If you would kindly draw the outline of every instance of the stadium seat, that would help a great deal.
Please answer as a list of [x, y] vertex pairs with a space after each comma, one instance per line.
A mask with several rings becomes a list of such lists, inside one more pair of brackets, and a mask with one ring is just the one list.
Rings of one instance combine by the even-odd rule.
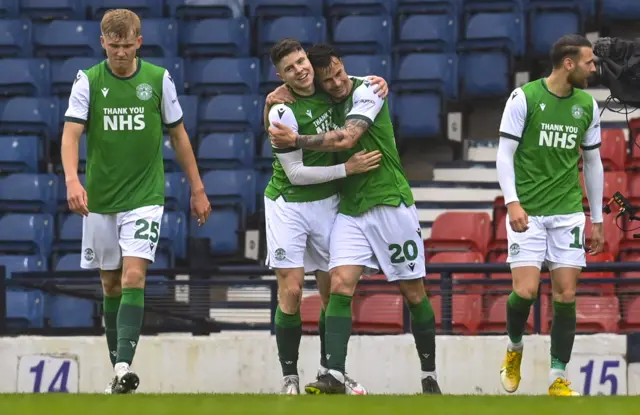
[[529, 53], [536, 57], [548, 57], [549, 51], [554, 43], [561, 37], [567, 34], [581, 33], [580, 16], [577, 11], [559, 11], [557, 12], [548, 12], [532, 13], [530, 18], [531, 20], [530, 26], [531, 34], [531, 46], [529, 49]]
[[145, 19], [142, 25], [141, 32], [144, 40], [141, 47], [137, 50], [137, 55], [141, 57], [176, 57], [178, 50], [178, 25], [176, 20], [170, 19]]
[[180, 95], [184, 93], [185, 73], [184, 60], [179, 57], [169, 57], [165, 58], [159, 57], [146, 57], [144, 60], [154, 65], [167, 69], [174, 83], [177, 93]]
[[[503, 295], [508, 294], [512, 291], [512, 274], [508, 271], [502, 273], [498, 272], [490, 273], [489, 276], [490, 283], [485, 286], [485, 299], [490, 301]], [[505, 264], [508, 257], [508, 253], [505, 252], [493, 255], [489, 254], [486, 262]], [[548, 290], [542, 292], [548, 294]], [[543, 285], [543, 289], [547, 287]]]
[[257, 207], [258, 211], [264, 211], [264, 192], [268, 185], [272, 176], [272, 171], [256, 171], [257, 177], [256, 187]]
[[352, 15], [395, 15], [397, 0], [327, 0], [328, 13], [332, 18]]
[[81, 261], [81, 254], [77, 253], [68, 253], [70, 254], [61, 255], [57, 260], [54, 267], [56, 272], [65, 271], [80, 271], [83, 269], [80, 267]]
[[320, 313], [322, 309], [322, 301], [320, 295], [311, 295], [309, 296], [303, 296], [300, 307], [300, 312], [302, 323], [302, 329], [304, 333], [311, 334], [318, 334], [318, 326], [320, 317]]
[[[603, 201], [608, 202], [613, 195], [617, 192], [621, 192], [625, 196], [629, 190], [629, 178], [626, 172], [622, 171], [604, 171], [604, 194]], [[587, 196], [583, 172], [580, 172], [580, 182], [583, 192], [584, 198], [588, 197]]]
[[493, 239], [490, 243], [488, 249], [489, 255], [507, 251], [508, 247], [507, 222], [507, 215], [501, 215], [498, 221], [494, 220], [495, 226], [495, 235]]
[[18, 58], [27, 58], [31, 57], [32, 51], [32, 24], [30, 20], [26, 19], [0, 19], [0, 58], [7, 58], [11, 57]]
[[[171, 287], [165, 282], [169, 281], [169, 276], [154, 274], [150, 272], [146, 277], [145, 294], [150, 297], [166, 297], [171, 291]], [[166, 270], [172, 268], [171, 260], [164, 252], [156, 251], [155, 259], [154, 262], [149, 265], [149, 270]], [[186, 232], [185, 234], [185, 244], [186, 242]]]
[[182, 20], [197, 20], [213, 18], [236, 18], [243, 15], [242, 1], [236, 0], [200, 0], [195, 2], [190, 0], [166, 0], [170, 16]]
[[624, 170], [627, 157], [627, 144], [623, 130], [617, 129], [611, 129], [603, 128], [601, 134], [602, 144], [600, 150], [601, 157], [605, 170], [611, 170], [615, 171], [620, 170]]
[[50, 68], [49, 61], [45, 59], [28, 59], [10, 58], [0, 60], [0, 71], [3, 75], [0, 78], [0, 96], [46, 96], [50, 94]]
[[0, 0], [0, 19], [10, 19], [15, 18], [19, 16], [19, 2], [12, 0]]
[[0, 252], [4, 253], [19, 254], [33, 254], [48, 257], [52, 246], [54, 230], [54, 223], [53, 216], [49, 214], [9, 213], [0, 218]]
[[622, 318], [620, 322], [620, 332], [637, 332], [640, 328], [640, 296], [636, 296], [631, 298], [629, 298], [627, 302], [623, 302], [622, 311]]
[[14, 97], [0, 103], [0, 134], [38, 135], [49, 139], [53, 139], [57, 137], [59, 133], [59, 125], [58, 114], [59, 102], [57, 98]]
[[462, 2], [459, 0], [398, 0], [397, 12], [399, 15], [420, 14], [447, 14], [455, 16], [461, 11]]
[[620, 306], [618, 298], [614, 296], [597, 297], [593, 296], [578, 296], [576, 299], [576, 313], [577, 317], [576, 328], [576, 333], [618, 333], [618, 325], [621, 319], [620, 310]]
[[260, 19], [265, 18], [272, 18], [286, 16], [322, 16], [323, 12], [323, 0], [251, 0], [247, 2], [249, 7], [249, 16]]
[[203, 169], [225, 169], [252, 168], [255, 151], [255, 139], [251, 133], [214, 133], [201, 138], [197, 153], [197, 158], [199, 166]]
[[391, 50], [393, 29], [393, 20], [389, 15], [371, 16], [354, 15], [341, 18], [335, 24], [333, 31], [333, 43], [343, 54], [390, 54]]
[[[596, 271], [588, 272], [588, 268], [580, 274], [581, 283], [578, 287], [578, 294], [590, 294], [606, 296], [611, 296], [615, 295], [616, 287], [613, 283], [613, 279], [617, 277], [614, 272], [610, 272]], [[586, 255], [587, 268], [589, 263], [596, 263], [615, 262], [615, 256], [610, 252], [603, 252], [594, 256], [590, 255]], [[584, 280], [593, 279], [605, 279], [610, 277], [612, 280], [612, 284], [586, 284]]]
[[528, 0], [463, 0], [463, 14], [468, 15], [477, 13], [494, 12], [523, 12], [525, 4], [522, 3]]
[[[478, 294], [457, 294], [452, 296], [452, 328], [454, 334], [473, 335], [477, 334], [481, 325], [483, 319], [482, 296]], [[442, 323], [442, 299], [440, 295], [429, 296], [434, 311], [437, 327], [440, 328]]]
[[[507, 303], [509, 295], [502, 295], [493, 300], [488, 303], [487, 309], [484, 320], [481, 327], [481, 331], [487, 333], [499, 333], [501, 334], [506, 332], [506, 315]], [[551, 303], [549, 295], [544, 295], [540, 297], [540, 334], [548, 334], [550, 330], [550, 325], [552, 314], [550, 309]], [[535, 312], [534, 305], [531, 309], [526, 325], [525, 332], [529, 334], [535, 333]]]
[[32, 290], [8, 289], [6, 293], [6, 298], [7, 322], [9, 327], [18, 328], [40, 328], [44, 327], [44, 313], [45, 301], [44, 296], [40, 291]]
[[240, 218], [237, 211], [230, 209], [216, 209], [212, 210], [210, 217], [204, 225], [198, 226], [195, 220], [190, 221], [190, 237], [208, 240], [209, 249], [211, 254], [216, 255], [232, 255], [237, 253], [239, 249], [239, 242]]
[[391, 87], [394, 92], [421, 92], [425, 91], [436, 92], [452, 100], [456, 100], [458, 93], [458, 60], [456, 54], [413, 53], [404, 56], [397, 60], [397, 66], [394, 71], [393, 81]]
[[33, 52], [35, 57], [46, 57], [56, 59], [61, 59], [73, 57], [102, 57], [104, 52], [101, 46], [100, 39], [101, 34], [100, 29], [99, 22], [76, 20], [55, 20], [51, 22], [39, 24], [34, 26], [33, 39], [33, 44], [34, 48]]
[[399, 18], [398, 38], [394, 45], [394, 51], [401, 54], [421, 52], [452, 53], [456, 51], [456, 47], [458, 40], [458, 20], [455, 15], [445, 14], [417, 14]]
[[52, 214], [56, 212], [57, 202], [58, 183], [56, 175], [50, 174], [16, 173], [0, 179], [0, 211], [5, 212], [35, 212], [48, 213]]
[[196, 21], [188, 21], [181, 23], [179, 37], [180, 55], [184, 58], [229, 56], [234, 57], [245, 57], [249, 55], [250, 39], [250, 28], [249, 21], [244, 17], [240, 17], [229, 19], [208, 19]]
[[158, 250], [164, 252], [169, 252], [170, 260], [174, 257], [181, 259], [187, 259], [187, 217], [185, 212], [176, 212], [168, 211], [163, 214]]
[[501, 51], [464, 51], [459, 54], [460, 82], [460, 91], [461, 97], [465, 99], [484, 98], [492, 98], [503, 97], [509, 94], [511, 88], [510, 83], [510, 59], [508, 55]]
[[525, 50], [525, 22], [523, 13], [480, 13], [471, 15], [466, 23], [464, 30], [464, 39], [461, 46], [465, 50], [488, 49], [498, 49], [507, 48], [511, 56], [519, 57], [524, 56]]
[[182, 172], [176, 172], [172, 173], [165, 173], [165, 209], [185, 212], [189, 212], [190, 187], [186, 178]]
[[264, 98], [256, 95], [216, 95], [218, 96], [204, 99], [200, 104], [198, 114], [198, 131], [203, 134], [214, 132], [252, 132], [258, 135], [261, 131], [264, 102]]
[[40, 255], [0, 255], [0, 266], [5, 266], [5, 276], [7, 279], [12, 278], [13, 274], [17, 273], [32, 272], [38, 272], [47, 271], [47, 262], [46, 258]]
[[375, 75], [384, 78], [388, 83], [391, 79], [391, 64], [392, 60], [390, 55], [346, 55], [341, 57], [347, 71], [350, 75], [363, 76]]
[[255, 194], [256, 180], [256, 176], [254, 170], [214, 170], [203, 174], [202, 179], [205, 188], [205, 192], [209, 198], [212, 205], [221, 206], [236, 206], [241, 208], [243, 212], [250, 214], [254, 213], [256, 208]]
[[636, 20], [640, 18], [640, 5], [636, 2], [631, 2], [624, 0], [606, 0], [601, 2], [601, 17], [610, 20]]
[[266, 133], [261, 140], [260, 153], [256, 161], [256, 168], [270, 170], [272, 169], [272, 165], [274, 160], [273, 149]]
[[88, 328], [96, 326], [96, 304], [90, 300], [67, 295], [47, 295], [46, 300], [46, 315], [50, 327], [57, 328]]
[[88, 69], [103, 61], [101, 58], [95, 57], [75, 57], [63, 60], [56, 60], [51, 63], [51, 90], [52, 94], [66, 97], [69, 95], [77, 74], [79, 70], [83, 70]]
[[254, 94], [258, 93], [258, 89], [260, 77], [260, 61], [256, 58], [215, 58], [213, 59], [192, 61], [187, 68], [187, 73], [186, 80], [188, 84], [190, 94], [201, 95], [234, 94]]
[[176, 157], [176, 153], [172, 146], [170, 137], [168, 135], [164, 135], [162, 148], [163, 154], [163, 160], [164, 168], [165, 172], [178, 172], [182, 171], [178, 161]]
[[70, 214], [60, 215], [58, 221], [58, 236], [53, 245], [53, 251], [57, 253], [66, 252], [77, 252], [81, 251], [83, 227], [83, 217], [78, 214], [72, 213]]
[[125, 8], [130, 10], [137, 14], [143, 20], [142, 25], [143, 36], [144, 35], [146, 22], [150, 19], [163, 17], [163, 12], [162, 3], [158, 4], [158, 2], [153, 0], [85, 0], [90, 10], [90, 17], [95, 20], [101, 20], [105, 12], [111, 9]]
[[446, 212], [437, 217], [433, 224], [432, 228], [431, 237], [425, 241], [425, 250], [434, 252], [447, 250], [470, 251], [476, 251], [486, 256], [488, 244], [491, 237], [491, 219], [487, 213], [459, 212]]
[[271, 20], [266, 21], [259, 27], [258, 40], [258, 54], [262, 56], [267, 55], [272, 46], [284, 38], [294, 38], [300, 42], [305, 49], [313, 44], [318, 43], [325, 42], [327, 38], [327, 30], [326, 23], [323, 17], [319, 16], [285, 16]]
[[353, 331], [357, 333], [384, 334], [400, 334], [404, 332], [403, 312], [404, 304], [402, 295], [398, 294], [373, 294], [367, 296], [362, 299], [357, 317], [353, 325]]
[[80, 20], [85, 18], [85, 5], [83, 0], [22, 0], [20, 3], [20, 11], [21, 15], [29, 18], [35, 21], [38, 20], [66, 19], [74, 20], [75, 19]]
[[37, 136], [0, 136], [0, 171], [12, 173], [22, 172], [25, 173], [37, 173], [39, 160], [41, 155], [41, 144]]
[[282, 84], [282, 80], [278, 78], [276, 68], [273, 66], [269, 56], [263, 56], [261, 59], [261, 73], [259, 91], [260, 94], [267, 94], [271, 92], [276, 88]]
[[183, 120], [184, 126], [188, 134], [192, 139], [196, 137], [198, 125], [199, 100], [197, 96], [185, 95], [179, 95], [178, 99], [180, 104], [183, 111]]
[[421, 93], [417, 94], [400, 94], [395, 97], [396, 114], [394, 122], [395, 130], [399, 138], [403, 139], [420, 139], [432, 137], [436, 137], [441, 133], [442, 117], [442, 110], [441, 95], [433, 93]]

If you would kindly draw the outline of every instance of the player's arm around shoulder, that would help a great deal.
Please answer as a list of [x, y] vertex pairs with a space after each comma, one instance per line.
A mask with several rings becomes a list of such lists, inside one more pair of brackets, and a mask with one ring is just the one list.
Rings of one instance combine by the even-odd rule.
[[[284, 103], [280, 103], [272, 106], [269, 111], [268, 116], [268, 126], [277, 123], [289, 129], [297, 135], [299, 126], [292, 108]], [[272, 148], [274, 153], [285, 153], [298, 150], [296, 147], [290, 146], [277, 145], [272, 142]]]

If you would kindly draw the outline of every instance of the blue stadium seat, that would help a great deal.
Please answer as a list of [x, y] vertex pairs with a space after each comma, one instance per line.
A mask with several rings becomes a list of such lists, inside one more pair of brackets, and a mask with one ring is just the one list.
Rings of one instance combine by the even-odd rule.
[[204, 99], [199, 107], [198, 122], [198, 131], [202, 133], [217, 132], [250, 132], [259, 133], [262, 122], [262, 116], [264, 104], [264, 99], [256, 95], [220, 95], [210, 98]]
[[[541, 11], [570, 11], [577, 12], [581, 17], [580, 19], [582, 24], [587, 18], [596, 16], [596, 0], [528, 0], [528, 8], [530, 12], [534, 14]], [[620, 0], [605, 0], [599, 3], [602, 3], [602, 10], [600, 16], [606, 19], [607, 15], [607, 8], [610, 7]], [[619, 4], [632, 5], [623, 0]]]
[[178, 100], [181, 106], [183, 113], [183, 120], [184, 126], [188, 134], [192, 140], [196, 137], [198, 124], [199, 104], [199, 99], [197, 96], [185, 95], [179, 95]]
[[197, 21], [187, 21], [181, 24], [179, 38], [180, 54], [184, 57], [209, 57], [220, 56], [243, 57], [249, 56], [250, 38], [250, 25], [248, 19], [243, 17], [228, 19], [208, 19]]
[[285, 16], [322, 16], [323, 12], [323, 0], [248, 0], [249, 12], [249, 16], [253, 18], [269, 18]]
[[166, 0], [170, 16], [183, 20], [197, 20], [213, 18], [236, 18], [242, 16], [244, 12], [241, 0], [199, 0], [196, 2], [189, 0]]
[[435, 93], [421, 93], [419, 94], [400, 94], [394, 97], [394, 104], [397, 108], [396, 112], [397, 116], [394, 125], [398, 136], [404, 139], [420, 139], [439, 136], [441, 129], [441, 122], [442, 112], [440, 95]]
[[[58, 204], [57, 212], [69, 212], [67, 197], [67, 190], [64, 176], [60, 175], [62, 176], [58, 176], [58, 190], [57, 192]], [[79, 181], [86, 190], [86, 174], [78, 174]]]
[[205, 188], [205, 192], [208, 196], [212, 205], [219, 206], [229, 206], [240, 207], [242, 211], [252, 215], [255, 211], [256, 207], [255, 193], [256, 185], [256, 175], [254, 170], [214, 170], [203, 174], [202, 178]]
[[15, 173], [0, 179], [0, 211], [7, 212], [28, 212], [55, 213], [57, 205], [57, 195], [58, 187], [57, 176], [49, 174]]
[[141, 32], [143, 39], [142, 45], [138, 51], [137, 55], [144, 58], [151, 57], [175, 57], [178, 52], [178, 28], [177, 21], [172, 19], [147, 19], [142, 22]]
[[464, 30], [465, 36], [462, 47], [466, 50], [495, 48], [493, 49], [498, 49], [507, 48], [513, 56], [519, 57], [524, 56], [525, 50], [525, 22], [523, 13], [479, 13], [471, 16], [468, 21]]
[[173, 173], [165, 173], [165, 209], [179, 211], [188, 212], [189, 210], [190, 188], [187, 180], [183, 173], [179, 172]]
[[0, 252], [6, 253], [27, 254], [41, 255], [47, 258], [51, 250], [54, 231], [54, 223], [53, 216], [48, 214], [11, 213], [0, 218]]
[[0, 19], [0, 57], [4, 58], [9, 57], [18, 57], [27, 58], [32, 56], [32, 42], [33, 30], [31, 21], [27, 19], [12, 19], [8, 20]]
[[44, 327], [44, 316], [45, 298], [41, 291], [32, 290], [8, 289], [6, 294], [7, 322], [8, 326], [14, 328], [40, 328]]
[[259, 91], [260, 94], [267, 94], [271, 92], [283, 83], [281, 79], [278, 78], [276, 69], [272, 63], [268, 55], [261, 58], [261, 75]]
[[28, 17], [33, 20], [74, 19], [80, 20], [85, 18], [85, 5], [83, 0], [20, 0], [20, 11], [21, 15]]
[[86, 134], [82, 134], [79, 141], [78, 150], [78, 166], [80, 171], [84, 171], [86, 169], [87, 155], [87, 145]]
[[640, 3], [634, 1], [622, 0], [606, 0], [601, 2], [601, 16], [608, 19], [615, 20], [635, 20], [640, 19]]
[[49, 23], [43, 23], [34, 25], [33, 38], [34, 56], [61, 59], [73, 57], [102, 57], [104, 52], [101, 46], [100, 39], [101, 32], [100, 31], [99, 22], [89, 21], [71, 21], [56, 20]]
[[50, 95], [50, 68], [49, 61], [45, 59], [13, 59], [9, 58], [0, 60], [0, 72], [2, 75], [0, 78], [0, 95], [7, 96], [15, 96], [19, 95], [26, 96], [45, 96]]
[[393, 21], [391, 17], [386, 15], [376, 16], [367, 16], [355, 15], [353, 16], [347, 16], [338, 20], [334, 27], [333, 34], [333, 43], [343, 54], [389, 54], [391, 50], [393, 27]]
[[327, 38], [327, 29], [325, 19], [320, 16], [287, 16], [263, 22], [259, 27], [258, 42], [258, 54], [263, 55], [267, 55], [272, 46], [284, 38], [294, 38], [300, 42], [305, 48], [310, 46], [315, 43], [325, 42]]
[[163, 138], [163, 145], [162, 147], [164, 168], [165, 172], [170, 172], [181, 171], [181, 168], [177, 159], [175, 150], [173, 149], [170, 138], [167, 134]]
[[397, 4], [397, 0], [327, 0], [327, 4], [329, 16], [334, 17], [352, 15], [394, 15]]
[[459, 66], [461, 80], [460, 87], [460, 93], [465, 99], [499, 97], [503, 97], [509, 93], [511, 89], [510, 84], [510, 60], [508, 55], [499, 51], [492, 52], [484, 51], [479, 51], [475, 52], [467, 52], [460, 57]]
[[7, 279], [12, 277], [14, 273], [29, 272], [39, 272], [47, 270], [47, 262], [45, 257], [38, 255], [0, 255], [0, 265], [5, 267], [6, 277]]
[[542, 12], [531, 14], [531, 44], [528, 52], [533, 56], [538, 57], [547, 57], [552, 46], [562, 35], [580, 33], [580, 15], [574, 11]]
[[37, 173], [39, 160], [42, 153], [39, 137], [35, 136], [0, 136], [0, 171], [5, 172], [14, 172]]
[[398, 53], [406, 53], [426, 51], [441, 52], [455, 52], [458, 40], [458, 20], [455, 15], [443, 14], [436, 14], [434, 15], [412, 15], [400, 19], [399, 24], [399, 31], [398, 39], [394, 46], [394, 50]]
[[273, 149], [267, 134], [262, 141], [261, 149], [260, 154], [260, 158], [265, 160], [269, 163], [267, 167], [269, 167], [272, 165], [274, 157], [273, 154]]
[[183, 59], [179, 57], [163, 58], [153, 57], [149, 57], [144, 59], [146, 61], [157, 66], [163, 67], [168, 70], [170, 75], [174, 82], [176, 90], [179, 95], [184, 93], [185, 72]]
[[463, 0], [463, 14], [467, 16], [476, 13], [490, 13], [494, 12], [513, 13], [521, 13], [525, 11], [526, 2], [530, 0]]
[[54, 267], [55, 271], [81, 271], [82, 269], [80, 265], [81, 261], [81, 254], [77, 253], [68, 253], [70, 254], [61, 255], [58, 259]]
[[83, 228], [83, 216], [73, 213], [67, 214], [59, 215], [57, 223], [58, 227], [58, 236], [54, 242], [52, 249], [52, 251], [57, 253], [64, 252], [77, 252], [81, 251], [82, 236]]
[[[169, 280], [166, 276], [148, 273], [145, 278], [145, 296], [152, 297], [160, 297], [167, 296], [170, 292], [170, 287], [164, 283]], [[154, 262], [148, 266], [148, 270], [153, 270], [168, 269], [172, 268], [170, 259], [162, 252], [158, 250], [155, 256]]]
[[96, 20], [101, 20], [105, 12], [111, 9], [127, 8], [137, 14], [143, 20], [142, 25], [143, 31], [147, 20], [146, 19], [163, 17], [163, 11], [162, 2], [159, 3], [157, 0], [85, 0], [90, 10], [90, 17]]
[[158, 250], [164, 252], [169, 252], [171, 258], [187, 259], [187, 214], [184, 212], [166, 211], [163, 215], [161, 226], [160, 239]]
[[346, 55], [342, 57], [346, 70], [350, 75], [361, 76], [375, 75], [383, 78], [389, 83], [391, 79], [391, 64], [392, 60], [390, 55]]
[[50, 139], [56, 138], [59, 132], [58, 113], [59, 102], [57, 98], [14, 97], [0, 103], [0, 133], [5, 134], [36, 135], [43, 136]]
[[19, 17], [19, 5], [18, 1], [14, 0], [0, 0], [0, 19], [13, 19]]
[[405, 56], [396, 61], [398, 66], [394, 72], [393, 82], [391, 84], [394, 91], [418, 92], [421, 91], [436, 91], [454, 101], [458, 95], [458, 59], [456, 53], [444, 54], [420, 53], [413, 53]]
[[206, 223], [202, 226], [198, 226], [196, 221], [192, 220], [190, 223], [190, 236], [193, 238], [199, 238], [208, 239], [210, 250], [213, 255], [231, 255], [237, 253], [239, 249], [239, 242], [240, 218], [237, 211], [230, 209], [221, 209], [215, 208]]
[[45, 315], [48, 319], [49, 327], [58, 328], [88, 328], [96, 325], [95, 321], [96, 305], [92, 300], [65, 295], [47, 295], [46, 300]]
[[238, 94], [254, 94], [258, 93], [258, 89], [260, 73], [260, 64], [258, 58], [213, 58], [215, 59], [199, 60], [192, 61], [187, 68], [187, 75], [186, 80], [189, 87], [189, 93], [197, 95]]
[[463, 0], [398, 0], [397, 12], [399, 15], [420, 14], [442, 14], [457, 15], [461, 9]]
[[264, 192], [272, 176], [272, 171], [262, 171], [257, 172], [258, 178], [257, 176], [256, 193], [259, 209], [264, 209]]
[[197, 153], [197, 158], [199, 166], [203, 169], [225, 169], [252, 168], [255, 152], [255, 140], [253, 134], [249, 133], [214, 133], [201, 138]]
[[51, 90], [52, 94], [68, 97], [79, 70], [85, 70], [90, 68], [103, 61], [103, 59], [96, 57], [75, 57], [64, 60], [56, 60], [51, 63]]

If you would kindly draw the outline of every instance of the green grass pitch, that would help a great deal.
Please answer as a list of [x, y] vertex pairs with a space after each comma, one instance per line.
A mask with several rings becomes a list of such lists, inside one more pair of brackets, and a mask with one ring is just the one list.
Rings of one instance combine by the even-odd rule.
[[617, 397], [604, 397], [555, 398], [544, 396], [396, 396], [319, 396], [231, 395], [200, 394], [186, 395], [152, 395], [144, 394], [120, 396], [100, 395], [35, 394], [18, 395], [0, 395], [0, 414], [13, 415], [69, 415], [76, 412], [83, 415], [137, 414], [144, 415], [211, 415], [268, 414], [281, 415], [357, 415], [361, 410], [363, 415], [427, 414], [432, 415], [499, 415], [507, 413], [521, 415], [549, 415], [554, 414], [571, 415], [640, 414], [640, 397], [621, 396]]

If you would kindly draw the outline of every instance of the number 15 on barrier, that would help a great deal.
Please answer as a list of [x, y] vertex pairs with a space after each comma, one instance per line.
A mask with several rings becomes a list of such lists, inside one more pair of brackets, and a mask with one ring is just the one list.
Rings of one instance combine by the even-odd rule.
[[568, 375], [573, 387], [583, 395], [627, 395], [627, 366], [626, 362], [622, 356], [574, 356], [569, 364], [568, 371]]
[[77, 393], [79, 376], [78, 367], [78, 363], [75, 357], [64, 357], [45, 355], [31, 355], [27, 356], [20, 356], [18, 366], [17, 393]]

